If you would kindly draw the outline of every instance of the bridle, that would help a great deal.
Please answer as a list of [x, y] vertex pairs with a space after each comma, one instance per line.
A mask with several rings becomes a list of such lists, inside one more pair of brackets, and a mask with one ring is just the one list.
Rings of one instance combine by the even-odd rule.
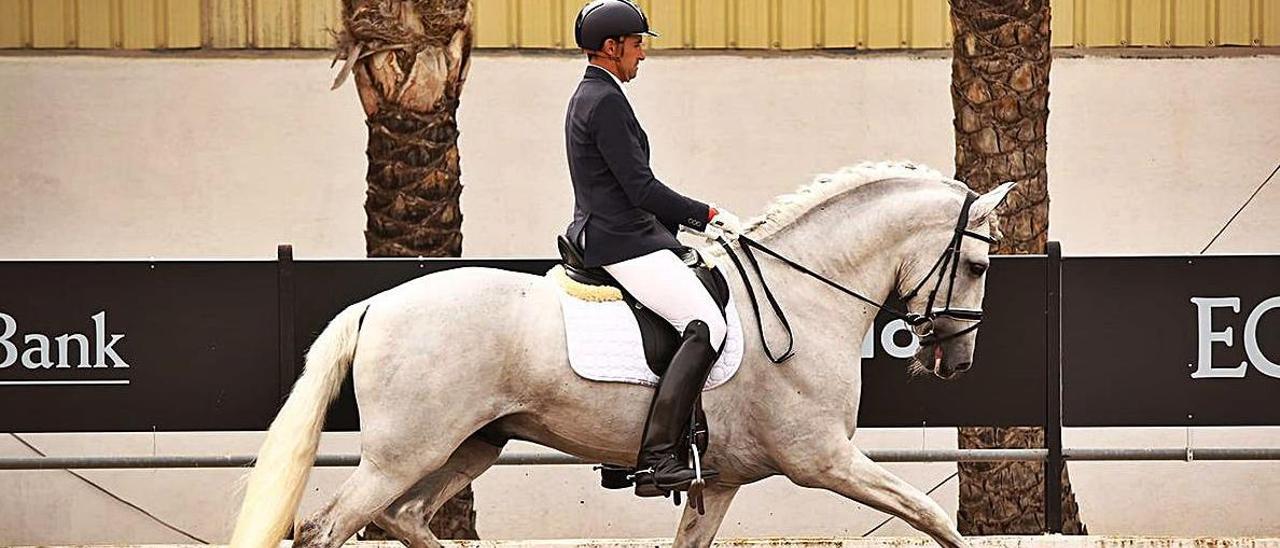
[[[780, 355], [775, 356], [764, 336], [759, 304], [746, 270], [727, 240], [722, 236], [717, 239], [733, 262], [742, 278], [750, 300], [765, 354], [774, 364], [780, 364], [794, 356], [794, 336], [791, 326], [768, 285], [752, 250], [757, 249], [794, 269], [875, 307], [909, 324], [919, 337], [921, 346], [933, 345], [961, 336], [978, 328], [983, 318], [982, 309], [952, 308], [951, 302], [961, 254], [960, 249], [964, 237], [971, 237], [990, 244], [995, 244], [994, 238], [968, 230], [969, 208], [979, 196], [969, 191], [966, 196], [950, 242], [927, 273], [913, 289], [901, 297], [903, 304], [909, 304], [931, 280], [937, 279], [929, 292], [924, 314], [896, 310], [874, 301], [790, 259], [744, 235], [737, 238], [744, 254], [761, 282], [762, 289], [774, 313], [786, 331], [788, 340], [786, 350]], [[964, 329], [939, 337], [935, 329], [935, 319], [942, 317], [973, 323]], [[946, 299], [941, 309], [934, 308], [945, 277], [947, 281]]]

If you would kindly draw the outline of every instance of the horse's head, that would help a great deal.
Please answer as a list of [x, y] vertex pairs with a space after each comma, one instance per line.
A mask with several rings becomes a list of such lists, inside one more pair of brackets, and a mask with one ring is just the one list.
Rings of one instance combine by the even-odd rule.
[[920, 345], [910, 366], [915, 372], [929, 372], [946, 380], [972, 367], [978, 325], [981, 319], [990, 244], [998, 237], [995, 210], [1013, 187], [1014, 183], [1006, 183], [985, 194], [976, 197], [972, 192], [955, 193], [945, 202], [951, 206], [926, 220], [927, 227], [912, 237], [898, 271], [897, 289], [914, 318], [913, 330], [920, 339]]

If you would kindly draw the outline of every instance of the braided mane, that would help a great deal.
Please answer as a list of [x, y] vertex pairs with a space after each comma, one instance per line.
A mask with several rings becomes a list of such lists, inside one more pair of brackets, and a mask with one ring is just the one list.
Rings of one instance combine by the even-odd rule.
[[881, 162], [866, 162], [842, 168], [833, 173], [819, 175], [810, 183], [789, 194], [779, 196], [766, 208], [765, 213], [745, 223], [744, 232], [754, 239], [764, 238], [791, 224], [814, 208], [834, 198], [867, 184], [892, 178], [930, 179], [954, 186], [963, 191], [970, 190], [963, 183], [946, 177], [939, 172], [923, 165], [903, 161], [895, 162], [885, 161]]

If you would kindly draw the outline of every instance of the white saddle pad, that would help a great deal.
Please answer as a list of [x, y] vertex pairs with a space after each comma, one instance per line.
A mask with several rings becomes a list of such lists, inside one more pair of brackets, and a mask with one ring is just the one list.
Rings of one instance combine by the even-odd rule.
[[[588, 302], [574, 297], [557, 287], [562, 305], [570, 365], [579, 376], [596, 381], [621, 382], [651, 386], [656, 385], [659, 379], [649, 368], [645, 358], [640, 331], [635, 317], [625, 301]], [[741, 323], [731, 297], [727, 307], [727, 333], [725, 347], [709, 374], [703, 390], [710, 390], [728, 381], [737, 372], [743, 353], [743, 339]]]

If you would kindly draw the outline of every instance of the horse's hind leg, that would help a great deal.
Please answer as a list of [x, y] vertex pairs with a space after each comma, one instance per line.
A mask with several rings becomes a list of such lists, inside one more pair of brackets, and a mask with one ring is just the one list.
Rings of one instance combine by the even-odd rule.
[[705, 514], [700, 515], [692, 505], [687, 503], [673, 544], [674, 547], [710, 547], [732, 501], [738, 490], [737, 486], [728, 487], [715, 484], [710, 484], [703, 493]]
[[501, 448], [472, 436], [456, 450], [443, 467], [418, 481], [412, 488], [379, 514], [374, 520], [376, 524], [412, 548], [440, 547], [439, 541], [428, 527], [429, 520], [442, 505], [496, 462], [501, 452]]
[[334, 548], [341, 545], [376, 515], [399, 497], [426, 474], [439, 468], [447, 461], [448, 453], [434, 451], [426, 447], [414, 447], [415, 451], [363, 451], [360, 463], [354, 473], [348, 478], [325, 506], [302, 523], [298, 528], [294, 547], [323, 548]]
[[800, 485], [827, 489], [902, 519], [914, 528], [929, 535], [941, 546], [951, 548], [961, 548], [969, 546], [956, 529], [950, 518], [938, 503], [913, 486], [892, 474], [878, 464], [872, 461], [851, 443], [843, 440], [840, 450], [831, 452], [830, 458], [839, 460], [826, 463], [810, 462], [812, 470], [787, 470], [788, 477]]

